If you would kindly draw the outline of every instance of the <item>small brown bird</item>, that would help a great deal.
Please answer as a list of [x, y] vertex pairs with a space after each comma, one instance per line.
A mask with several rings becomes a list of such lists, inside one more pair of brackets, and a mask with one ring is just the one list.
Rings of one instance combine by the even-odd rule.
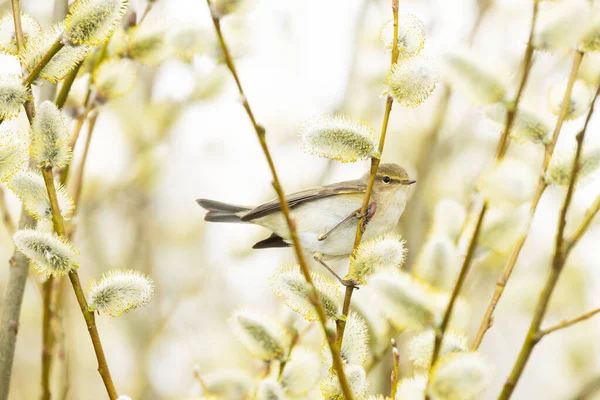
[[[365, 173], [362, 178], [333, 184], [292, 194], [286, 197], [292, 216], [296, 223], [299, 240], [304, 249], [313, 253], [320, 253], [326, 258], [348, 257], [352, 252], [358, 218], [368, 183], [369, 173]], [[396, 164], [388, 163], [379, 166], [372, 192], [363, 239], [367, 240], [391, 231], [397, 223], [405, 208], [409, 192], [409, 185], [414, 183], [403, 168]], [[278, 199], [255, 207], [240, 206], [204, 199], [198, 199], [197, 203], [208, 211], [205, 217], [205, 221], [222, 222], [251, 223], [265, 227], [273, 232], [271, 236], [255, 244], [253, 248], [258, 249], [290, 246], [289, 231]]]

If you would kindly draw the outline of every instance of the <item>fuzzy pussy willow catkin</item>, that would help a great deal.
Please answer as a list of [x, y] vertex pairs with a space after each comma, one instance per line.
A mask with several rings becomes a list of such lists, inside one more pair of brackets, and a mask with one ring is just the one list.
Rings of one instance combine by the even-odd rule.
[[[17, 55], [18, 53], [15, 30], [15, 26], [12, 13], [5, 13], [0, 20], [0, 50], [1, 50], [13, 55]], [[41, 31], [41, 26], [34, 17], [27, 13], [21, 12], [21, 24], [25, 41], [28, 42], [33, 37], [37, 36]]]
[[[571, 93], [571, 96], [565, 117], [566, 120], [571, 120], [579, 117], [588, 109], [592, 96], [592, 92], [588, 86], [581, 80], [579, 79], [574, 82]], [[548, 93], [548, 108], [554, 115], [559, 116], [562, 107], [562, 103], [567, 87], [567, 81], [563, 81], [552, 85]]]
[[112, 100], [124, 96], [134, 87], [137, 76], [137, 70], [134, 62], [130, 60], [113, 58], [105, 61], [94, 71], [93, 78], [97, 93], [98, 100], [103, 101]]
[[[519, 105], [510, 133], [510, 137], [516, 142], [520, 144], [529, 141], [529, 142], [547, 144], [550, 140], [549, 135], [551, 131], [550, 124], [534, 110], [530, 109], [523, 105]], [[486, 115], [497, 124], [499, 134], [505, 125], [507, 112], [505, 105], [499, 103], [490, 107], [486, 111]]]
[[466, 95], [474, 103], [480, 105], [484, 105], [496, 103], [504, 100], [506, 89], [504, 83], [492, 66], [482, 62], [483, 56], [474, 52], [473, 50], [462, 50], [445, 55], [446, 67], [445, 71], [448, 76], [448, 81], [450, 85], [455, 87]]
[[290, 360], [286, 363], [284, 371], [281, 377], [281, 382], [287, 394], [295, 398], [305, 396], [317, 385], [321, 375], [322, 361], [316, 353], [300, 346], [295, 346], [292, 352]]
[[423, 399], [427, 382], [427, 377], [424, 375], [416, 375], [411, 378], [404, 378], [399, 382], [395, 400], [402, 400]]
[[89, 295], [89, 310], [105, 312], [114, 317], [119, 316], [123, 313], [142, 306], [148, 303], [154, 295], [154, 285], [152, 280], [141, 272], [132, 270], [112, 270], [103, 274], [102, 279], [97, 282], [93, 281], [88, 289]]
[[[572, 174], [572, 167], [573, 159], [575, 155], [574, 152], [566, 153], [561, 153], [557, 152], [553, 156], [545, 176], [545, 179], [548, 184], [563, 186], [568, 186], [570, 182]], [[585, 178], [597, 171], [600, 166], [600, 148], [592, 148], [584, 151], [580, 158], [580, 165], [577, 177], [580, 179]]]
[[346, 279], [351, 279], [361, 283], [366, 283], [367, 277], [377, 272], [388, 269], [401, 268], [404, 263], [407, 251], [405, 247], [405, 241], [399, 236], [392, 234], [385, 234], [360, 244], [353, 254], [350, 260], [350, 268]]
[[70, 162], [72, 154], [69, 144], [69, 130], [61, 112], [53, 101], [44, 101], [39, 107], [31, 125], [31, 154], [33, 159], [41, 166], [47, 166], [59, 168], [63, 168]]
[[444, 235], [431, 235], [422, 247], [413, 268], [413, 273], [424, 281], [436, 288], [442, 290], [447, 290], [451, 288], [457, 273], [459, 265], [458, 250], [455, 245], [454, 240]]
[[314, 118], [302, 124], [299, 129], [303, 148], [307, 153], [322, 157], [333, 159], [344, 163], [367, 159], [372, 157], [379, 158], [380, 156], [376, 147], [379, 140], [379, 136], [374, 129], [365, 123], [343, 116], [322, 116]]
[[[86, 45], [73, 45], [67, 44], [58, 51], [41, 71], [40, 76], [44, 79], [50, 82], [55, 83], [61, 80], [70, 72], [74, 69], [76, 65], [86, 57], [90, 50], [90, 47]], [[24, 49], [20, 52], [19, 57], [25, 69], [26, 73], [30, 73], [40, 62], [56, 41], [60, 38], [64, 31], [65, 26], [63, 21], [54, 25], [50, 30], [31, 37]]]
[[[8, 186], [22, 202], [28, 213], [38, 220], [50, 220], [52, 216], [51, 206], [44, 180], [40, 173], [30, 171], [19, 171], [9, 181]], [[56, 182], [55, 185], [58, 200], [58, 204], [63, 218], [69, 218], [72, 214], [74, 207], [73, 202], [66, 192], [66, 190], [60, 183]]]
[[78, 45], [85, 44], [95, 46], [105, 42], [115, 30], [127, 11], [129, 3], [128, 0], [77, 0], [71, 7], [69, 12], [65, 21], [66, 27], [66, 38], [72, 43]]
[[[362, 366], [354, 365], [347, 365], [344, 367], [346, 375], [351, 390], [356, 399], [364, 399], [367, 395], [367, 379], [365, 370]], [[341, 389], [337, 375], [330, 372], [322, 381], [320, 386], [322, 395], [325, 400], [344, 400], [344, 396]]]
[[39, 231], [31, 229], [24, 229], [16, 232], [13, 238], [16, 248], [30, 259], [32, 266], [37, 272], [45, 276], [62, 276], [78, 266], [75, 259], [78, 253], [77, 249], [69, 242], [65, 239], [54, 234]]
[[247, 310], [236, 310], [230, 320], [234, 333], [252, 357], [262, 360], [280, 360], [284, 359], [290, 344], [291, 338], [286, 329], [277, 321], [263, 314]]
[[19, 77], [15, 75], [0, 75], [0, 120], [4, 120], [16, 117], [20, 112], [24, 103], [31, 98], [29, 91], [23, 86]]
[[382, 303], [384, 311], [390, 320], [390, 323], [398, 329], [420, 329], [434, 324], [437, 320], [438, 316], [436, 310], [436, 301], [434, 292], [429, 286], [405, 272], [399, 271], [386, 271], [374, 275], [370, 278], [369, 283], [377, 292], [377, 296]]
[[488, 385], [491, 377], [491, 368], [481, 355], [475, 352], [456, 352], [447, 355], [437, 362], [432, 372], [430, 386], [430, 392], [436, 399], [445, 400], [475, 400], [485, 389]]
[[[408, 343], [408, 357], [416, 367], [425, 368], [429, 368], [433, 352], [435, 337], [435, 333], [431, 330], [427, 330], [416, 335], [411, 338]], [[467, 343], [468, 339], [464, 334], [454, 331], [447, 331], [444, 336], [440, 353], [440, 357], [453, 352], [463, 352], [468, 350], [468, 346]]]
[[15, 133], [7, 131], [0, 132], [0, 182], [4, 182], [11, 178], [17, 171], [22, 170], [26, 167], [28, 158], [28, 144], [24, 137]]
[[[318, 321], [318, 316], [314, 307], [310, 300], [310, 296], [312, 289], [302, 274], [298, 265], [287, 267], [283, 267], [270, 278], [270, 282], [273, 289], [277, 296], [281, 297], [288, 307], [299, 314], [308, 321]], [[327, 318], [335, 318], [341, 313], [342, 295], [339, 286], [330, 280], [315, 272], [311, 272], [311, 276], [316, 288], [319, 293]]]
[[[351, 312], [347, 318], [346, 327], [344, 333], [344, 339], [340, 351], [342, 359], [346, 364], [363, 365], [366, 363], [369, 353], [369, 335], [366, 323], [364, 321], [357, 313]], [[323, 353], [328, 359], [330, 355], [328, 351], [326, 342], [323, 345]]]
[[[399, 53], [399, 59], [404, 59], [412, 57], [420, 53], [424, 46], [426, 36], [424, 24], [418, 17], [413, 14], [407, 13], [403, 13], [399, 15], [397, 48]], [[380, 33], [379, 38], [385, 49], [391, 51], [393, 44], [394, 28], [392, 20], [388, 20], [382, 27]]]
[[437, 85], [440, 75], [429, 58], [422, 56], [418, 56], [404, 60], [400, 60], [392, 66], [387, 76], [386, 82], [389, 92], [397, 101], [401, 105], [407, 107], [416, 107], [429, 98], [433, 91]]

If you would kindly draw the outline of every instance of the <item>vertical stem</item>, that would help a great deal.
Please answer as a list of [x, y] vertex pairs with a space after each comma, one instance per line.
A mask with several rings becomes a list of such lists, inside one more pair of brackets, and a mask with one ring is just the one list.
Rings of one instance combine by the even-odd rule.
[[[429, 376], [439, 356], [441, 350], [443, 338], [449, 325], [451, 319], [452, 311], [468, 272], [471, 261], [475, 251], [477, 241], [483, 222], [488, 207], [487, 203], [484, 202], [471, 240], [457, 280], [454, 286], [441, 323], [439, 327], [436, 331], [434, 347], [430, 364]], [[428, 390], [426, 390], [425, 398], [429, 400]], [[428, 389], [430, 380], [428, 376], [427, 388]]]
[[83, 154], [81, 160], [79, 169], [75, 178], [75, 182], [73, 192], [73, 201], [75, 205], [79, 204], [82, 188], [83, 177], [86, 163], [89, 151], [90, 145], [94, 130], [98, 115], [96, 111], [90, 118], [88, 124], [88, 134], [86, 140]]
[[50, 376], [52, 361], [52, 352], [51, 345], [52, 339], [51, 326], [51, 315], [52, 313], [51, 304], [54, 282], [54, 278], [50, 277], [43, 284], [42, 290], [43, 304], [42, 331], [42, 350], [41, 363], [42, 367], [41, 372], [41, 387], [42, 391], [41, 400], [48, 400], [51, 398], [50, 383]]
[[552, 139], [546, 147], [537, 188], [534, 195], [530, 209], [529, 222], [524, 233], [517, 241], [511, 253], [504, 269], [496, 284], [496, 288], [485, 313], [471, 348], [473, 351], [478, 349], [487, 331], [492, 325], [494, 312], [517, 261], [526, 240], [532, 220], [540, 200], [547, 186], [544, 176], [548, 167], [566, 115], [570, 101], [572, 89], [584, 54], [580, 51], [576, 51], [561, 108], [556, 124]]
[[15, 233], [16, 229], [15, 227], [15, 223], [11, 217], [10, 213], [7, 206], [4, 191], [0, 187], [0, 212], [2, 215], [2, 221], [6, 228], [8, 234], [11, 236]]
[[277, 194], [281, 206], [281, 210], [287, 224], [294, 251], [304, 277], [311, 288], [310, 301], [314, 306], [325, 335], [332, 356], [334, 369], [337, 374], [342, 392], [346, 400], [350, 400], [354, 398], [349, 386], [340, 352], [340, 348], [335, 342], [335, 337], [327, 327], [327, 318], [318, 292], [313, 281], [297, 234], [295, 222], [292, 218], [271, 154], [266, 142], [266, 130], [257, 123], [240, 81], [235, 64], [231, 56], [221, 30], [219, 17], [213, 11], [211, 0], [207, 0], [213, 23], [226, 63], [234, 79], [240, 95], [243, 101], [243, 106], [251, 122], [273, 178], [272, 184]]
[[[357, 226], [354, 244], [354, 250], [357, 249], [361, 242], [363, 233], [361, 228], [364, 222], [376, 175], [380, 162], [380, 158], [372, 158], [369, 178], [360, 213], [363, 215], [359, 220]], [[336, 321], [337, 343], [340, 348], [342, 343], [347, 319], [349, 312], [354, 286], [346, 286], [342, 312], [342, 317]], [[397, 62], [399, 53], [398, 46], [398, 22], [399, 0], [392, 0], [393, 26], [393, 39], [391, 61], [392, 66]], [[393, 103], [393, 97], [388, 95], [386, 101], [386, 106], [383, 119], [378, 150], [380, 157], [383, 153], [390, 115]]]
[[501, 400], [506, 400], [510, 398], [518, 382], [535, 346], [543, 336], [541, 329], [541, 325], [552, 295], [569, 254], [569, 250], [566, 246], [564, 231], [566, 227], [566, 216], [572, 200], [577, 179], [580, 168], [580, 162], [585, 136], [590, 118], [594, 111], [594, 104], [600, 92], [600, 87], [599, 85], [589, 111], [583, 129], [576, 135], [577, 147], [571, 169], [571, 175], [569, 184], [565, 198], [559, 214], [558, 225], [555, 242], [555, 246], [550, 273], [540, 294], [528, 332], [518, 357], [498, 399]]
[[[110, 399], [115, 400], [118, 396], [111, 376], [95, 322], [95, 318], [94, 313], [89, 311], [87, 302], [76, 270], [69, 271], [69, 278], [71, 282], [89, 332], [96, 355], [98, 363], [98, 371], [104, 383]], [[42, 173], [47, 189], [50, 201], [54, 226], [55, 230], [60, 236], [65, 236], [64, 223], [59, 209], [52, 171], [52, 167], [44, 167]]]
[[[488, 207], [487, 200], [485, 200], [478, 217], [477, 223], [457, 280], [453, 288], [442, 322], [436, 332], [434, 348], [430, 365], [427, 387], [425, 394], [425, 399], [429, 399], [428, 388], [429, 388], [431, 373], [440, 354], [444, 336], [449, 324], [454, 306], [468, 273], [473, 255], [477, 244], [478, 238]], [[523, 68], [523, 72], [517, 93], [512, 105], [508, 107], [504, 129], [499, 141], [495, 158], [496, 163], [500, 162], [503, 158], [508, 147], [508, 138], [514, 122], [520, 100], [526, 84], [532, 64], [533, 46], [532, 40], [538, 11], [537, 2], [534, 2], [533, 12], [528, 44], [524, 57]]]
[[[29, 270], [29, 259], [15, 248], [13, 255], [10, 260], [9, 276], [5, 294], [0, 322], [0, 400], [4, 400], [8, 398], [18, 330], [20, 314], [24, 292]], [[21, 24], [20, 4], [18, 0], [11, 0], [18, 50], [24, 46], [24, 37]], [[36, 226], [37, 221], [28, 214], [22, 206], [19, 224], [19, 229]], [[33, 101], [29, 101], [24, 105], [30, 123], [33, 118], [35, 111]]]
[[523, 75], [519, 85], [516, 97], [513, 103], [508, 106], [506, 118], [505, 127], [502, 133], [500, 141], [497, 146], [496, 157], [497, 160], [502, 160], [505, 155], [508, 148], [508, 142], [509, 134], [515, 119], [521, 97], [528, 79], [530, 69], [532, 64], [534, 48], [533, 47], [533, 37], [537, 18], [539, 3], [538, 1], [534, 0], [531, 24], [527, 46], [523, 62]]

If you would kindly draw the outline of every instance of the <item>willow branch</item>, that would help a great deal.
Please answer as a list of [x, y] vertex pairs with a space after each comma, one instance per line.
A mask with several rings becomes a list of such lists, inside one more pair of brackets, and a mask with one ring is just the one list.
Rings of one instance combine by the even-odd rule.
[[[540, 294], [528, 332], [518, 357], [498, 399], [505, 400], [510, 398], [535, 347], [543, 336], [540, 328], [552, 295], [569, 254], [569, 250], [565, 248], [565, 238], [566, 218], [572, 199], [580, 167], [581, 155], [589, 121], [594, 111], [594, 104], [600, 92], [599, 85], [590, 108], [583, 129], [576, 135], [577, 147], [571, 170], [571, 175], [566, 195], [560, 211], [554, 251], [550, 273]], [[569, 94], [567, 100], [571, 99]]]
[[[431, 367], [429, 373], [431, 376], [431, 372], [440, 354], [443, 338], [449, 325], [453, 309], [468, 273], [470, 264], [474, 254], [478, 238], [488, 207], [486, 203], [484, 203], [480, 212], [476, 226], [472, 237], [457, 280], [454, 286], [441, 323], [439, 327], [436, 331], [434, 346], [430, 365]], [[429, 399], [428, 391], [426, 389], [426, 394], [425, 398]], [[427, 388], [428, 389], [430, 380], [428, 376]]]
[[84, 150], [78, 171], [75, 178], [73, 189], [73, 201], [76, 206], [79, 204], [81, 195], [84, 172], [87, 159], [89, 151], [90, 145], [98, 115], [99, 114], [95, 113], [89, 118], [88, 132], [85, 144]]
[[496, 156], [496, 160], [501, 160], [505, 155], [508, 148], [508, 140], [510, 131], [513, 125], [514, 121], [523, 92], [528, 79], [530, 70], [532, 65], [534, 48], [533, 43], [533, 37], [538, 13], [539, 1], [533, 1], [533, 11], [528, 41], [523, 63], [523, 71], [522, 78], [519, 85], [515, 99], [508, 107], [506, 117], [506, 121], [504, 129], [502, 133], [500, 141], [497, 147]]
[[[21, 309], [25, 287], [29, 271], [29, 259], [15, 248], [13, 255], [10, 260], [9, 276], [4, 299], [0, 324], [0, 400], [6, 400], [8, 397], [16, 344]], [[11, 0], [12, 9], [16, 35], [17, 48], [21, 49], [24, 45], [24, 36], [22, 31], [20, 5], [18, 0]], [[36, 227], [37, 221], [28, 214], [22, 206], [18, 229]], [[30, 123], [35, 113], [34, 101], [27, 101], [24, 106]]]
[[[441, 324], [436, 330], [434, 347], [430, 364], [427, 387], [429, 387], [431, 373], [439, 357], [444, 337], [449, 325], [454, 306], [468, 274], [475, 249], [477, 245], [479, 235], [488, 207], [487, 201], [484, 202], [478, 216], [475, 229], [469, 243], [468, 249], [445, 311]], [[523, 72], [517, 93], [513, 105], [508, 108], [504, 130], [499, 140], [495, 157], [495, 163], [500, 162], [504, 156], [508, 147], [508, 140], [521, 97], [524, 89], [531, 69], [533, 49], [532, 42], [533, 33], [537, 14], [537, 1], [534, 6], [530, 33], [527, 48], [524, 57], [523, 67]], [[429, 399], [428, 390], [424, 398]]]
[[343, 394], [346, 400], [352, 400], [353, 396], [344, 370], [344, 364], [341, 358], [340, 349], [336, 344], [334, 336], [327, 327], [327, 318], [318, 292], [313, 281], [297, 234], [295, 222], [292, 218], [271, 154], [266, 142], [266, 132], [264, 127], [258, 124], [245, 94], [234, 63], [222, 33], [219, 16], [213, 11], [211, 0], [207, 0], [213, 23], [226, 63], [234, 79], [243, 102], [243, 106], [251, 122], [273, 178], [272, 184], [277, 194], [281, 206], [281, 210], [287, 224], [294, 251], [304, 277], [311, 288], [310, 301], [314, 306], [331, 352], [334, 368], [337, 374]]
[[568, 320], [565, 320], [558, 324], [546, 329], [540, 331], [539, 336], [545, 336], [553, 332], [570, 327], [571, 326], [582, 321], [589, 319], [599, 313], [600, 313], [600, 308], [598, 308], [589, 312]]
[[2, 216], [2, 220], [9, 235], [11, 236], [15, 233], [16, 229], [15, 227], [15, 223], [12, 218], [8, 209], [6, 202], [4, 191], [0, 187], [0, 213]]
[[76, 78], [83, 63], [82, 59], [75, 67], [65, 78], [62, 82], [60, 90], [55, 100], [55, 103], [59, 109], [63, 108], [66, 101], [71, 88]]
[[527, 238], [530, 226], [540, 200], [547, 186], [544, 176], [550, 163], [550, 160], [559, 136], [569, 106], [572, 90], [583, 56], [582, 52], [576, 50], [570, 74], [551, 142], [546, 145], [541, 171], [536, 190], [530, 207], [529, 220], [524, 234], [520, 236], [512, 250], [503, 271], [496, 284], [496, 287], [481, 323], [471, 348], [474, 350], [478, 349], [486, 332], [492, 326], [494, 312], [519, 257], [521, 251]]
[[[95, 322], [95, 317], [94, 313], [89, 311], [88, 306], [79, 278], [77, 271], [73, 268], [68, 274], [88, 329], [92, 342], [98, 363], [98, 371], [103, 381], [110, 399], [115, 400], [118, 396], [111, 376]], [[42, 173], [47, 189], [51, 205], [53, 224], [56, 232], [61, 236], [65, 235], [64, 224], [58, 204], [57, 196], [54, 184], [54, 179], [51, 167], [42, 168]]]
[[[372, 192], [376, 174], [380, 163], [380, 158], [371, 158], [371, 164], [369, 178], [360, 213], [362, 216], [358, 221], [353, 249], [356, 250], [361, 242], [363, 233], [362, 229], [365, 219], [367, 210]], [[340, 348], [343, 340], [347, 317], [348, 317], [352, 297], [355, 286], [349, 284], [345, 289], [342, 311], [342, 317], [336, 321], [337, 343]], [[392, 66], [397, 62], [399, 53], [398, 46], [398, 20], [399, 0], [392, 0], [393, 24], [393, 39], [391, 61]], [[386, 102], [379, 143], [378, 150], [380, 157], [383, 153], [386, 135], [391, 111], [393, 103], [393, 97], [388, 94]]]
[[399, 374], [400, 374], [399, 369], [399, 365], [400, 357], [399, 352], [394, 339], [391, 340], [392, 348], [392, 354], [393, 368], [391, 376], [391, 396], [390, 394], [391, 399], [396, 399], [398, 384], [400, 379]]
[[568, 252], [577, 244], [589, 227], [600, 209], [600, 194], [594, 201], [591, 207], [587, 210], [585, 214], [584, 219], [579, 226], [571, 236], [571, 237], [567, 239], [565, 245]]

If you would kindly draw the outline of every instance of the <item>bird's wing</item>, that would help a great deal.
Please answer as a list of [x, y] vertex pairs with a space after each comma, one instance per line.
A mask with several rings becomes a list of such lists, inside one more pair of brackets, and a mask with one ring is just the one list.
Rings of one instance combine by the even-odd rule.
[[[320, 188], [303, 191], [286, 196], [286, 200], [289, 208], [293, 208], [299, 205], [332, 196], [342, 194], [357, 194], [366, 192], [366, 182], [359, 180], [354, 180], [325, 186]], [[276, 199], [267, 203], [260, 205], [241, 216], [241, 221], [249, 221], [266, 216], [281, 210], [280, 200]]]

